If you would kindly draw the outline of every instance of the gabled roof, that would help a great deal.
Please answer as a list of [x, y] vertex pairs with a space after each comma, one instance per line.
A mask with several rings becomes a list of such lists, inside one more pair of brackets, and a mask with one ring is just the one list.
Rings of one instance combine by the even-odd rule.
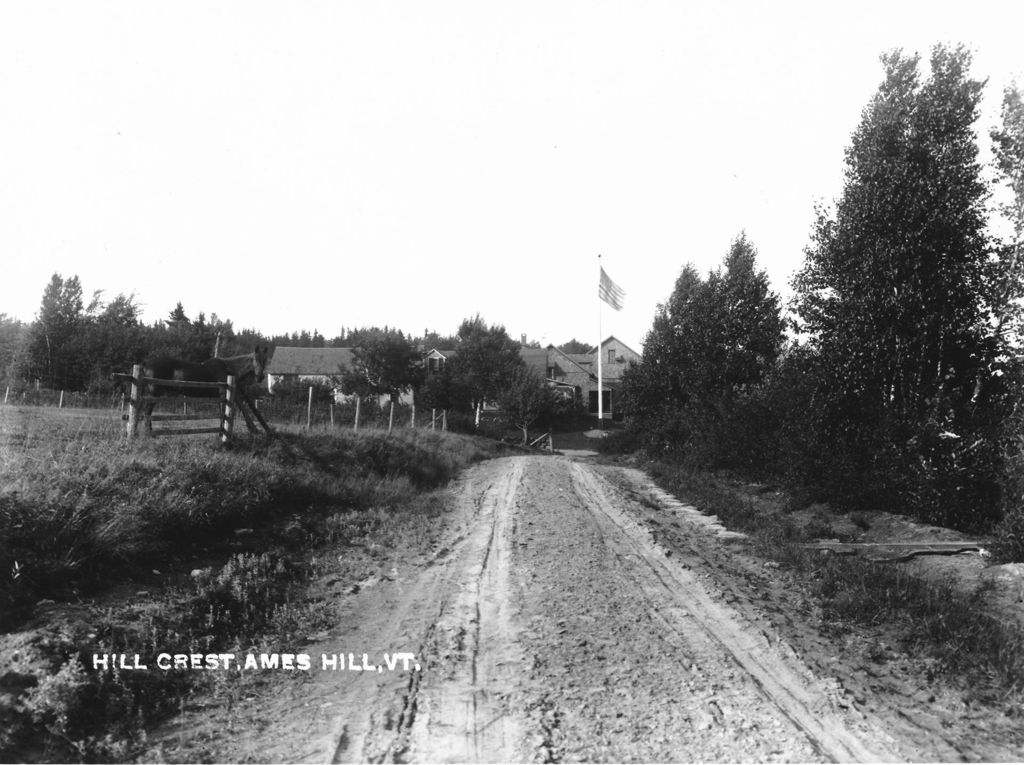
[[520, 357], [528, 367], [534, 370], [543, 378], [547, 378], [548, 362], [548, 350], [544, 348], [533, 348], [521, 347], [519, 350]]
[[582, 372], [589, 375], [596, 380], [596, 377], [592, 371], [584, 366], [583, 364], [575, 359], [573, 355], [567, 354], [562, 351], [552, 344], [548, 346], [548, 350], [556, 354], [556, 358], [561, 357], [569, 367], [575, 367]]
[[447, 359], [452, 359], [458, 355], [458, 349], [443, 349], [433, 348], [425, 354], [425, 358], [434, 357], [439, 357]]
[[595, 354], [567, 354], [568, 357], [579, 365], [588, 365], [593, 366]]
[[315, 348], [280, 346], [275, 349], [267, 370], [267, 374], [282, 375], [290, 374], [311, 375], [330, 375], [337, 374], [342, 370], [352, 366], [354, 348]]
[[639, 353], [613, 335], [609, 335], [601, 344], [602, 350], [609, 342], [614, 341], [627, 350], [633, 353], [638, 357], [642, 357], [642, 354]]
[[595, 379], [597, 378], [592, 371], [584, 367], [571, 356], [565, 353], [551, 343], [545, 348], [520, 348], [520, 356], [527, 366], [535, 370], [544, 378], [548, 378], [548, 368], [554, 365], [562, 366], [568, 371], [576, 370]]

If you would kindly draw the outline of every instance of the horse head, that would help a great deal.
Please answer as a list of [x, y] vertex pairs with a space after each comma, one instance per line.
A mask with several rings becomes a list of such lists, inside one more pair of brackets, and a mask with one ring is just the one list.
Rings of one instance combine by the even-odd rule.
[[270, 349], [268, 345], [258, 345], [254, 348], [253, 355], [253, 367], [256, 383], [262, 383], [266, 373], [266, 367], [269, 361], [270, 353]]

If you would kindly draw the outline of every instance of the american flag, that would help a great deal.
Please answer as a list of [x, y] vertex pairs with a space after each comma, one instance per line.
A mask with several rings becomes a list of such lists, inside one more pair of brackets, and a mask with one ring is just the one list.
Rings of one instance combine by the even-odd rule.
[[602, 266], [600, 270], [599, 297], [616, 310], [622, 310], [625, 292], [609, 278]]

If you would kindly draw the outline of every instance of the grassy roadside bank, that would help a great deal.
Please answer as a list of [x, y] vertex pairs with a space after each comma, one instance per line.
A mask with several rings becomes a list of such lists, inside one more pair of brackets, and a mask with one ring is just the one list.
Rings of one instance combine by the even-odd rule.
[[662, 462], [650, 461], [640, 464], [660, 487], [709, 514], [716, 514], [726, 527], [748, 534], [754, 554], [776, 563], [792, 576], [820, 608], [822, 626], [835, 638], [856, 627], [884, 627], [895, 643], [909, 655], [929, 657], [937, 673], [969, 687], [977, 696], [994, 698], [1024, 690], [1024, 636], [1019, 626], [998, 617], [992, 609], [986, 585], [967, 590], [948, 579], [921, 578], [908, 572], [898, 564], [824, 554], [804, 548], [803, 543], [822, 538], [848, 538], [849, 530], [867, 522], [866, 514], [836, 515], [833, 520], [797, 518], [798, 503], [774, 487], [756, 486], [733, 477], [705, 473]]
[[303, 594], [311, 579], [389, 549], [421, 545], [430, 539], [446, 507], [439, 490], [466, 465], [500, 454], [501, 446], [484, 440], [426, 431], [284, 434], [269, 442], [239, 443], [226, 450], [195, 440], [144, 442], [129, 450], [118, 442], [87, 435], [59, 441], [36, 437], [31, 444], [5, 443], [0, 466], [0, 696], [0, 761], [118, 761], [139, 756], [147, 728], [176, 710], [215, 675], [179, 670], [137, 672], [91, 667], [92, 654], [214, 653], [282, 650], [328, 624], [333, 614], [308, 602]]

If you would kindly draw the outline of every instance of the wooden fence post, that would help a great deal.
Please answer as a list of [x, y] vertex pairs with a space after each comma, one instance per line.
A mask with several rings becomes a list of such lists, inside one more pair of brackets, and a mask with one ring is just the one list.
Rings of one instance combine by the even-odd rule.
[[9, 385], [6, 387], [4, 399], [4, 404], [7, 404], [10, 390], [10, 386]]
[[435, 431], [436, 427], [436, 408], [431, 408], [431, 431]]
[[127, 440], [130, 441], [137, 435], [138, 417], [141, 406], [142, 388], [141, 382], [142, 368], [140, 364], [134, 364], [132, 370], [132, 380], [129, 403], [129, 409], [127, 431]]
[[221, 442], [225, 444], [229, 441], [233, 428], [236, 386], [236, 379], [234, 375], [227, 375], [227, 386], [224, 390], [224, 404], [221, 422]]
[[416, 407], [414, 401], [411, 406], [411, 414], [410, 427], [415, 429], [416, 425]]
[[59, 399], [58, 408], [62, 409], [64, 405], [64, 390], [61, 390]]
[[329, 406], [330, 418], [330, 425], [333, 430], [335, 424], [334, 417], [334, 403], [332, 399]]
[[394, 413], [394, 400], [392, 399], [390, 403], [389, 415], [388, 434], [392, 432]]
[[358, 432], [360, 418], [361, 398], [357, 395], [356, 399], [355, 412], [354, 424], [353, 428], [353, 432]]
[[442, 432], [447, 432], [447, 410], [445, 409], [442, 413]]
[[311, 413], [313, 397], [313, 386], [309, 386], [308, 392], [307, 415], [307, 430], [311, 429]]

